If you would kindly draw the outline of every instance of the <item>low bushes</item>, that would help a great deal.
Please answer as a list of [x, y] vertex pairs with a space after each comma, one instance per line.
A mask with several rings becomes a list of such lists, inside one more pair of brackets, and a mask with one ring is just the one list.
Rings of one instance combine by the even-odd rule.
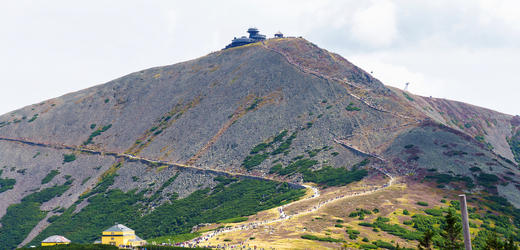
[[60, 174], [61, 173], [57, 170], [53, 170], [49, 173], [42, 179], [41, 184], [45, 184], [51, 181], [56, 175]]
[[309, 240], [314, 240], [326, 242], [342, 242], [345, 241], [341, 239], [337, 239], [329, 237], [319, 237], [312, 235], [302, 235], [301, 238]]
[[420, 201], [416, 203], [417, 205], [424, 206], [428, 206], [430, 205], [426, 202], [425, 202]]
[[73, 154], [63, 154], [64, 160], [63, 159], [63, 164], [66, 163], [71, 162], [75, 160], [76, 160], [76, 156]]

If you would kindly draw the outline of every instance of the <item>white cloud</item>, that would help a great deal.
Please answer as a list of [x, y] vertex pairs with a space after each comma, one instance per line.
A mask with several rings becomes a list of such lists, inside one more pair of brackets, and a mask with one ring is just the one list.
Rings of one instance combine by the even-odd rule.
[[373, 1], [373, 5], [366, 9], [355, 11], [353, 18], [353, 26], [351, 30], [353, 37], [357, 39], [359, 42], [366, 43], [374, 47], [383, 47], [388, 46], [398, 37], [398, 30], [396, 24], [396, 7], [392, 2], [385, 0]]
[[437, 79], [430, 76], [426, 76], [421, 73], [413, 71], [401, 65], [396, 65], [386, 62], [390, 60], [393, 55], [386, 53], [376, 53], [372, 54], [367, 54], [353, 55], [349, 56], [349, 60], [358, 66], [372, 73], [372, 76], [380, 80], [383, 84], [392, 86], [403, 90], [407, 82], [410, 83], [408, 90], [413, 93], [425, 96], [435, 96], [440, 95], [443, 91], [446, 83], [451, 80], [445, 79]]

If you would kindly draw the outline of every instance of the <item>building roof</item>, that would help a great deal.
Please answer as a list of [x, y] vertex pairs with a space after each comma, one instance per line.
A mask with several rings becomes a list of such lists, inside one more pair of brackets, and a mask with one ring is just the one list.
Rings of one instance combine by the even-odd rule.
[[49, 237], [43, 241], [41, 242], [44, 243], [66, 243], [71, 242], [70, 240], [62, 236], [56, 235]]
[[135, 238], [136, 239], [131, 239], [127, 241], [131, 242], [139, 242], [144, 240], [142, 239], [136, 235]]
[[134, 231], [134, 230], [127, 227], [121, 224], [117, 224], [104, 231], [102, 232], [119, 232], [130, 231]]
[[276, 35], [284, 35], [279, 31], [274, 34]]

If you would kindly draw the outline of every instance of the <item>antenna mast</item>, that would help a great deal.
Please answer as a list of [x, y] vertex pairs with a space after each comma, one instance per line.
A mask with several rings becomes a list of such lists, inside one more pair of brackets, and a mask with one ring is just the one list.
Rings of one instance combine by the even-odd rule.
[[404, 91], [408, 91], [408, 89], [409, 83], [407, 82], [405, 87], [404, 90]]

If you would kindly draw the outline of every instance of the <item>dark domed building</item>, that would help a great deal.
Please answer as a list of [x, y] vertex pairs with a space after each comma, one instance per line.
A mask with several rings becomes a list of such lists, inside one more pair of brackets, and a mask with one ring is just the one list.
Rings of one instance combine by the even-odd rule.
[[249, 37], [244, 36], [237, 38], [235, 37], [232, 41], [232, 43], [226, 46], [225, 49], [246, 45], [252, 43], [258, 42], [266, 39], [266, 36], [259, 33], [259, 30], [256, 28], [250, 28], [246, 31], [249, 33]]

